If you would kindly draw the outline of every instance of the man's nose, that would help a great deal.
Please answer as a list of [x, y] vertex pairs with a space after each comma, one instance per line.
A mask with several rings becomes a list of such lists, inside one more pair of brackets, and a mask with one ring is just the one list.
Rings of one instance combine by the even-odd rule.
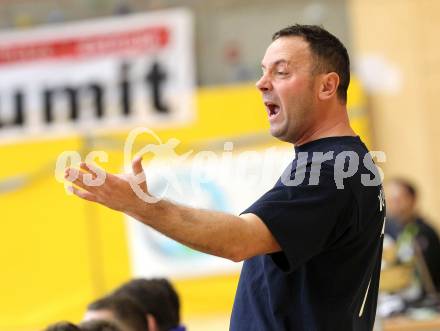
[[263, 74], [260, 79], [256, 82], [256, 87], [262, 92], [267, 91], [272, 89], [272, 86], [270, 81], [267, 76], [267, 74]]

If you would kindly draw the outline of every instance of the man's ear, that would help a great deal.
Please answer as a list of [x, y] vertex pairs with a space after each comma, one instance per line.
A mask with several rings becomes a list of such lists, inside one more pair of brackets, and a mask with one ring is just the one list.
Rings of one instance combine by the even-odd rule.
[[319, 96], [318, 94], [319, 99], [323, 101], [328, 100], [334, 96], [337, 92], [338, 87], [340, 82], [338, 74], [334, 72], [330, 72], [322, 76], [319, 88]]
[[151, 331], [160, 331], [158, 327], [157, 323], [153, 315], [151, 314], [146, 314], [146, 317], [148, 326], [148, 330]]

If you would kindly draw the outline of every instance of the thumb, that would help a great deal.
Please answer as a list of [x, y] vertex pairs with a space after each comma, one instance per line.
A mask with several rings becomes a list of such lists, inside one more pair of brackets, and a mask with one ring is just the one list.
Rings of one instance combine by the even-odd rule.
[[132, 169], [134, 174], [136, 175], [140, 174], [144, 172], [143, 170], [142, 163], [142, 156], [137, 156], [132, 162]]
[[146, 191], [147, 193], [147, 187], [146, 178], [144, 170], [142, 166], [142, 156], [137, 156], [132, 162], [132, 168], [133, 174], [137, 177], [136, 181], [140, 180], [139, 181], [138, 183], [142, 190]]

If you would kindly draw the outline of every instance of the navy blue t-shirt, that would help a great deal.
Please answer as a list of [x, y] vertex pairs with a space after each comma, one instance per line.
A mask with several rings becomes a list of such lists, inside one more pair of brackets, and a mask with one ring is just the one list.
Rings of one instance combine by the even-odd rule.
[[296, 156], [274, 187], [241, 214], [252, 213], [261, 218], [281, 247], [281, 252], [250, 258], [244, 262], [235, 299], [230, 326], [230, 331], [281, 331], [285, 330], [304, 331], [332, 330], [337, 331], [360, 331], [373, 330], [378, 293], [385, 213], [385, 203], [379, 173], [367, 149], [359, 137], [345, 136], [318, 139], [295, 148]]

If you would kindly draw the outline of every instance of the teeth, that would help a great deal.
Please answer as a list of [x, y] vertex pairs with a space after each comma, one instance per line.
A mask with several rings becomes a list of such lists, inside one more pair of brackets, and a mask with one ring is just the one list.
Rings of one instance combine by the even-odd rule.
[[270, 116], [271, 115], [277, 114], [276, 113], [277, 106], [275, 105], [269, 105]]
[[268, 115], [271, 116], [275, 116], [279, 111], [279, 107], [278, 105], [271, 102], [266, 102], [264, 103], [268, 111]]
[[279, 112], [280, 110], [278, 106], [275, 106], [271, 108], [270, 111], [270, 116], [276, 116]]

